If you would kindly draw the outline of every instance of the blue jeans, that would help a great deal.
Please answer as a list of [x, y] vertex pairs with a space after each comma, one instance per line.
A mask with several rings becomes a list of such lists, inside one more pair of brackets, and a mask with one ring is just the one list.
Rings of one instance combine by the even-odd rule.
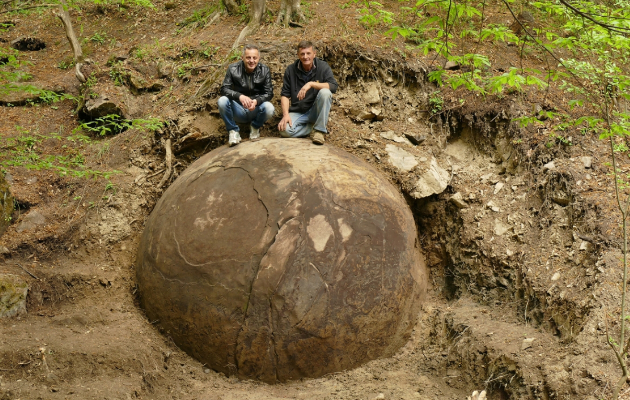
[[303, 114], [299, 113], [289, 113], [292, 121], [292, 126], [287, 125], [286, 130], [279, 133], [284, 137], [291, 137], [296, 138], [309, 136], [313, 129], [326, 134], [327, 132], [326, 126], [328, 122], [330, 110], [332, 103], [332, 92], [328, 89], [321, 89], [318, 94], [315, 102], [309, 111]]
[[239, 131], [239, 127], [235, 123], [250, 123], [255, 128], [260, 128], [274, 114], [275, 108], [270, 102], [265, 102], [255, 107], [253, 111], [250, 111], [246, 109], [238, 102], [231, 100], [225, 96], [221, 96], [218, 101], [218, 106], [219, 112], [225, 124], [228, 131]]

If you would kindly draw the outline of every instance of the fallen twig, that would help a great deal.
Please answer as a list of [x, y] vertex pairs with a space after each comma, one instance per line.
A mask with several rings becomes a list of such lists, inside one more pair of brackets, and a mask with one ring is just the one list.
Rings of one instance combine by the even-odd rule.
[[19, 263], [16, 263], [22, 270], [28, 274], [33, 278], [38, 280], [40, 279], [26, 269]]

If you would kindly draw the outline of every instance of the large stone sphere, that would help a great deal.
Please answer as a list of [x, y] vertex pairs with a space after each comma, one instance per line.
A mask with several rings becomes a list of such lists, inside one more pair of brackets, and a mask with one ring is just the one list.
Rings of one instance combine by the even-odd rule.
[[272, 383], [344, 370], [376, 358], [389, 356], [407, 342], [418, 313], [426, 279], [424, 261], [417, 244], [415, 221], [400, 192], [374, 169], [354, 156], [331, 146], [316, 146], [305, 139], [264, 139], [257, 142], [245, 142], [233, 148], [221, 147], [202, 157], [188, 168], [162, 196], [148, 220], [141, 240], [136, 265], [142, 308], [182, 349], [211, 368], [229, 375], [260, 380]]

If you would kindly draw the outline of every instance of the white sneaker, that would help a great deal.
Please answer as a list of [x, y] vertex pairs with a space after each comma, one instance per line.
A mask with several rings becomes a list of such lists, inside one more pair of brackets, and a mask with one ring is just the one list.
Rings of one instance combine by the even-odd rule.
[[233, 131], [229, 131], [229, 146], [231, 147], [236, 145], [240, 143], [241, 139], [239, 132], [237, 131], [231, 130]]
[[256, 128], [252, 125], [250, 125], [250, 133], [249, 138], [250, 140], [255, 141], [259, 139], [260, 137], [260, 132], [259, 128]]

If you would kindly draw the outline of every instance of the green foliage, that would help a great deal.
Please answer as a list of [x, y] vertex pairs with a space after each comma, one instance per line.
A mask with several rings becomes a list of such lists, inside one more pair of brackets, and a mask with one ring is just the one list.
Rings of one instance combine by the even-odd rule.
[[102, 45], [107, 41], [108, 37], [107, 33], [103, 32], [95, 32], [93, 35], [88, 38], [84, 39], [84, 41], [87, 41]]
[[437, 91], [432, 93], [429, 97], [429, 106], [431, 114], [433, 115], [441, 113], [443, 111], [444, 101], [439, 91]]
[[219, 8], [219, 4], [214, 4], [205, 7], [199, 10], [194, 11], [192, 15], [188, 17], [181, 22], [176, 25], [182, 27], [201, 28], [206, 25], [210, 16], [214, 14]]
[[163, 126], [163, 122], [157, 118], [141, 119], [127, 120], [116, 114], [111, 114], [106, 116], [98, 118], [94, 120], [80, 124], [73, 132], [75, 133], [82, 132], [87, 132], [103, 136], [111, 134], [119, 133], [128, 129], [137, 129], [143, 131], [155, 131]]
[[[21, 167], [31, 170], [52, 170], [63, 176], [70, 176], [80, 178], [96, 178], [103, 177], [107, 179], [119, 171], [102, 171], [91, 169], [86, 166], [85, 146], [90, 144], [91, 140], [86, 136], [74, 133], [68, 136], [55, 132], [45, 135], [34, 133], [17, 126], [18, 135], [13, 137], [0, 137], [0, 165], [4, 169], [11, 167]], [[43, 154], [40, 149], [40, 143], [45, 140], [56, 140], [62, 143], [67, 142], [61, 146], [63, 154]]]
[[124, 69], [121, 62], [113, 62], [111, 66], [109, 73], [110, 77], [116, 86], [121, 86], [124, 84], [128, 74]]

